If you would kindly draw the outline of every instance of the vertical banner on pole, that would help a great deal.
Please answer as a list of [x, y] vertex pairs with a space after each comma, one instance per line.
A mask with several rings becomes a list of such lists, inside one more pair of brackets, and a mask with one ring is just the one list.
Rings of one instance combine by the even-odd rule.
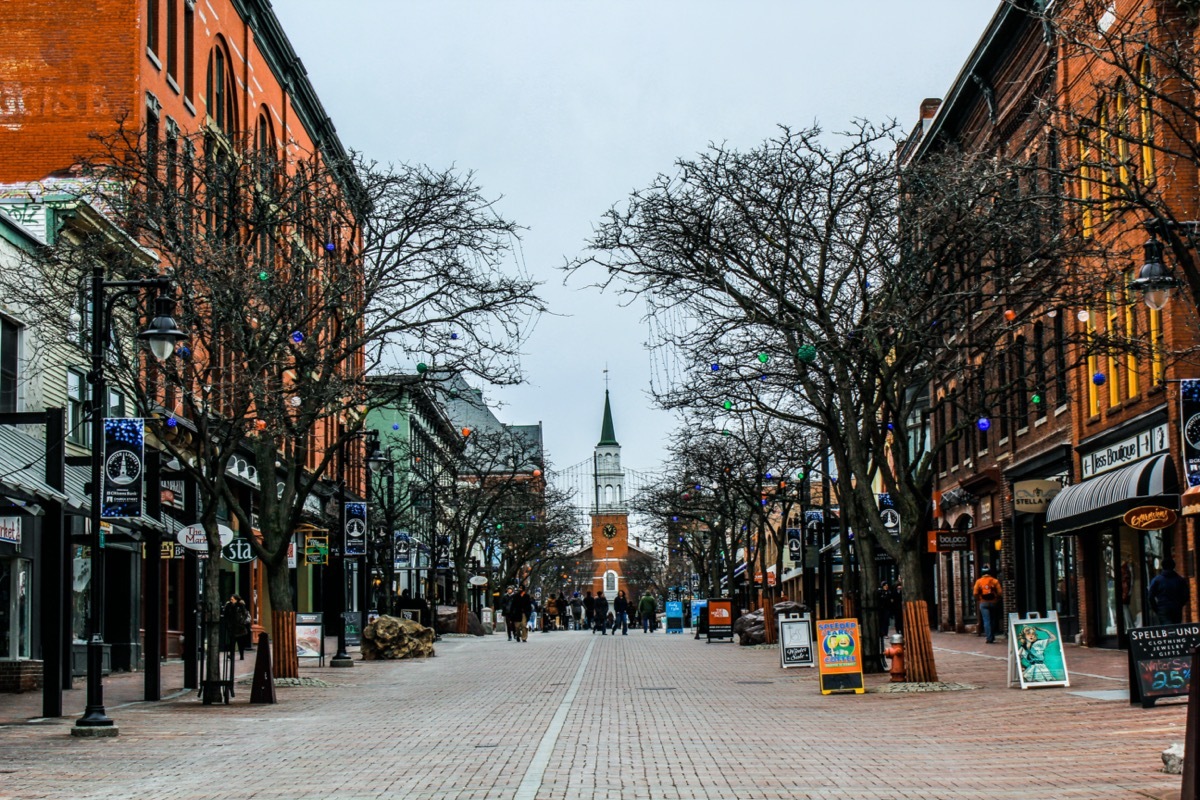
[[344, 556], [350, 557], [366, 555], [365, 536], [367, 521], [367, 504], [362, 502], [345, 502]]
[[1180, 380], [1180, 386], [1182, 453], [1187, 486], [1200, 485], [1200, 380], [1192, 379]]
[[786, 528], [787, 544], [787, 549], [784, 561], [784, 566], [788, 568], [794, 568], [803, 564], [803, 531], [798, 528]]
[[142, 517], [144, 453], [144, 420], [133, 418], [104, 418], [103, 464], [104, 468], [100, 498], [101, 508], [101, 517], [107, 519], [138, 518]]

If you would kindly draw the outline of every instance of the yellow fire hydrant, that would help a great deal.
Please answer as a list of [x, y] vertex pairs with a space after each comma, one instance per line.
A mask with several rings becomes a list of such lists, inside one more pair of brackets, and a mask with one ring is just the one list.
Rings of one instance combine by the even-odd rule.
[[899, 634], [893, 634], [890, 638], [891, 645], [884, 650], [884, 655], [891, 659], [889, 672], [891, 676], [891, 682], [904, 682], [906, 679], [906, 673], [904, 663], [903, 635]]

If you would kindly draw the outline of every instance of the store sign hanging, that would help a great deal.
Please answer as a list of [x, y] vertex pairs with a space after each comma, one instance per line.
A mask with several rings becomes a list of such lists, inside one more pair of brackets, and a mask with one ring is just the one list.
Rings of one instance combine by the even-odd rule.
[[361, 556], [366, 554], [367, 504], [362, 502], [346, 502], [344, 506], [344, 555], [348, 557]]
[[964, 551], [970, 549], [970, 534], [964, 531], [948, 530], [938, 530], [936, 533], [937, 536], [936, 545], [938, 552]]
[[144, 454], [144, 419], [123, 418], [105, 418], [103, 422], [104, 436], [103, 469], [101, 496], [101, 517], [107, 519], [129, 519], [142, 517]]
[[5, 542], [20, 546], [22, 537], [21, 517], [0, 517], [0, 542]]
[[[176, 534], [177, 541], [186, 548], [197, 551], [208, 551], [208, 540], [203, 525], [197, 523], [183, 528]], [[221, 547], [227, 546], [235, 537], [233, 531], [226, 526], [218, 524], [217, 528]]]
[[1147, 505], [1132, 509], [1124, 514], [1123, 521], [1127, 526], [1136, 530], [1159, 530], [1173, 525], [1177, 519], [1177, 514], [1175, 510], [1164, 507]]
[[1056, 480], [1027, 480], [1013, 483], [1013, 496], [1014, 510], [1019, 513], [1045, 513], [1051, 500], [1061, 491], [1062, 487], [1060, 482]]

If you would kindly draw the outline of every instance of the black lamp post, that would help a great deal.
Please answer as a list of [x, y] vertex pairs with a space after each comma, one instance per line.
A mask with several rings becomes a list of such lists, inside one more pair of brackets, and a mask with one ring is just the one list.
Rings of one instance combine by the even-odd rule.
[[1151, 310], [1162, 311], [1169, 301], [1171, 290], [1180, 286], [1180, 281], [1172, 275], [1169, 269], [1162, 261], [1163, 251], [1161, 243], [1153, 236], [1144, 244], [1144, 254], [1145, 262], [1139, 272], [1138, 278], [1130, 282], [1129, 288], [1141, 293], [1146, 304]]
[[[137, 335], [146, 342], [155, 358], [162, 362], [173, 353], [176, 342], [187, 336], [177, 327], [172, 317], [174, 302], [165, 294], [171, 287], [166, 277], [125, 281], [105, 281], [103, 264], [97, 264], [92, 271], [91, 370], [88, 377], [91, 387], [91, 499], [89, 515], [91, 562], [91, 578], [87, 652], [87, 694], [84, 715], [77, 720], [72, 733], [79, 736], [116, 736], [118, 730], [106, 713], [103, 698], [102, 672], [104, 633], [104, 552], [101, 544], [104, 420], [108, 397], [104, 373], [105, 353], [108, 344], [113, 304], [122, 297], [135, 294], [145, 288], [155, 288], [154, 316], [146, 330]], [[106, 289], [119, 289], [109, 299], [105, 295]]]
[[[380, 435], [377, 430], [369, 429], [366, 433], [367, 468], [366, 493], [368, 524], [365, 536], [367, 545], [365, 549], [363, 573], [360, 580], [361, 585], [362, 611], [364, 615], [369, 610], [374, 582], [374, 565], [372, 555], [376, 545], [375, 537], [369, 533], [374, 527], [371, 523], [374, 512], [372, 505], [373, 486], [372, 473], [384, 473], [391, 467], [392, 462], [388, 455], [380, 449]], [[391, 502], [390, 495], [387, 502]]]

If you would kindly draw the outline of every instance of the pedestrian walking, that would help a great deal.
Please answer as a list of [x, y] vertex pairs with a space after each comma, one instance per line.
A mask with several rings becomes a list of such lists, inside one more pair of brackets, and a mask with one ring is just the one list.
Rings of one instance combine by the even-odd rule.
[[646, 633], [650, 630], [652, 623], [656, 619], [657, 611], [657, 600], [647, 591], [643, 595], [639, 601], [637, 611], [641, 621], [643, 632]]
[[973, 594], [978, 606], [980, 618], [987, 643], [995, 643], [995, 617], [1001, 604], [1002, 594], [1002, 588], [999, 581], [990, 574], [990, 569], [988, 565], [983, 565], [980, 569], [981, 575], [974, 585]]
[[592, 633], [594, 634], [598, 628], [603, 635], [607, 635], [608, 626], [607, 622], [609, 611], [609, 605], [603, 591], [599, 591], [596, 596], [594, 602], [594, 611]]
[[552, 593], [548, 595], [543, 611], [544, 613], [543, 632], [548, 632], [554, 629], [558, 611], [557, 600]]
[[509, 641], [513, 640], [516, 633], [514, 605], [514, 599], [516, 595], [513, 587], [509, 586], [501, 600], [501, 609], [505, 620], [507, 636]]
[[573, 618], [575, 630], [580, 630], [582, 626], [583, 603], [578, 592], [575, 592], [570, 603], [571, 614]]
[[583, 602], [585, 613], [585, 626], [589, 629], [594, 630], [595, 611], [596, 601], [591, 591], [587, 591], [586, 596]]
[[1149, 596], [1155, 612], [1164, 624], [1182, 624], [1182, 613], [1189, 600], [1189, 588], [1186, 580], [1175, 571], [1175, 561], [1170, 557], [1165, 557], [1162, 562], [1160, 573], [1151, 582], [1149, 588]]
[[559, 624], [562, 630], [570, 630], [569, 622], [570, 616], [569, 600], [564, 592], [560, 592], [558, 599], [559, 620]]
[[248, 609], [238, 594], [233, 594], [222, 608], [221, 615], [221, 650], [231, 653], [237, 648], [240, 660], [244, 660], [244, 651], [249, 642], [250, 626], [251, 621]]
[[615, 636], [617, 627], [619, 624], [622, 630], [622, 635], [627, 635], [628, 627], [628, 615], [630, 606], [624, 590], [619, 590], [616, 598], [613, 603], [614, 619], [612, 627], [612, 631]]
[[533, 600], [529, 595], [525, 587], [521, 586], [512, 603], [515, 629], [514, 634], [514, 642], [528, 642], [529, 626], [533, 613]]

